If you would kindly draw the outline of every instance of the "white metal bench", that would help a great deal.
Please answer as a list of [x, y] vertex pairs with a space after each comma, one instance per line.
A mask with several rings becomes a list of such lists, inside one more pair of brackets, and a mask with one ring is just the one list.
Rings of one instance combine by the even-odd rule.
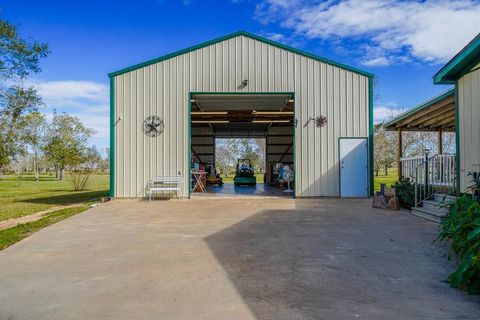
[[176, 191], [177, 199], [179, 193], [181, 189], [181, 185], [183, 184], [183, 176], [154, 176], [148, 181], [147, 186], [147, 191], [149, 195], [149, 201], [151, 201], [153, 193], [161, 191]]

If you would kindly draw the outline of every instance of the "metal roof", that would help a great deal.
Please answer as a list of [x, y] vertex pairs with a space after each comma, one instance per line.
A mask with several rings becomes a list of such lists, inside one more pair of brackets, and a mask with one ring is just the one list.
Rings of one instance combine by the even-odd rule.
[[443, 67], [433, 76], [433, 82], [436, 84], [453, 84], [462, 74], [466, 70], [468, 70], [473, 67], [480, 62], [480, 33], [471, 41], [458, 53]]
[[445, 131], [453, 131], [455, 128], [455, 88], [451, 88], [445, 92], [432, 98], [384, 124], [386, 130], [393, 131], [401, 129], [405, 131], [436, 131], [440, 128]]

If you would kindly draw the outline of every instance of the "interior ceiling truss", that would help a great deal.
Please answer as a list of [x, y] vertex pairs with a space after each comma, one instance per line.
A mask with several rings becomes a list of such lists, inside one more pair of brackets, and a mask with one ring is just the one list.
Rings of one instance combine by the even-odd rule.
[[248, 95], [244, 96], [240, 95], [197, 95], [192, 97], [191, 104], [191, 116], [192, 124], [201, 125], [207, 125], [233, 123], [238, 124], [267, 124], [271, 123], [282, 124], [293, 124], [294, 102], [291, 95]]

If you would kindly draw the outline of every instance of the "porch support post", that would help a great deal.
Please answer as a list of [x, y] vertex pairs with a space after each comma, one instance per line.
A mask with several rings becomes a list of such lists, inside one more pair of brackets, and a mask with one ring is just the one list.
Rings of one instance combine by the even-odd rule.
[[443, 132], [442, 128], [438, 128], [437, 135], [438, 133], [438, 154], [443, 154]]
[[398, 139], [397, 147], [398, 145], [397, 156], [398, 177], [399, 179], [403, 176], [402, 173], [402, 164], [400, 159], [403, 157], [402, 135], [402, 130], [400, 127], [398, 130]]

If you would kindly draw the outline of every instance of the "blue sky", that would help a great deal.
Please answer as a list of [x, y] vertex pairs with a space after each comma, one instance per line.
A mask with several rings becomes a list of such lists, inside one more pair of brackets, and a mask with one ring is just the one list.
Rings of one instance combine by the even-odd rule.
[[434, 1], [356, 0], [334, 1], [280, 0], [234, 0], [214, 1], [202, 0], [72, 1], [0, 1], [0, 16], [16, 24], [23, 35], [48, 43], [52, 52], [42, 63], [43, 72], [31, 79], [45, 99], [47, 106], [44, 111], [51, 114], [52, 109], [77, 115], [88, 125], [98, 132], [90, 142], [102, 148], [108, 145], [108, 80], [107, 73], [239, 30], [246, 30], [325, 57], [372, 72], [376, 75], [375, 98], [375, 116], [377, 121], [399, 110], [409, 108], [449, 88], [432, 84], [432, 76], [458, 51], [480, 31], [480, 2], [467, 0], [453, 1], [444, 0]]

